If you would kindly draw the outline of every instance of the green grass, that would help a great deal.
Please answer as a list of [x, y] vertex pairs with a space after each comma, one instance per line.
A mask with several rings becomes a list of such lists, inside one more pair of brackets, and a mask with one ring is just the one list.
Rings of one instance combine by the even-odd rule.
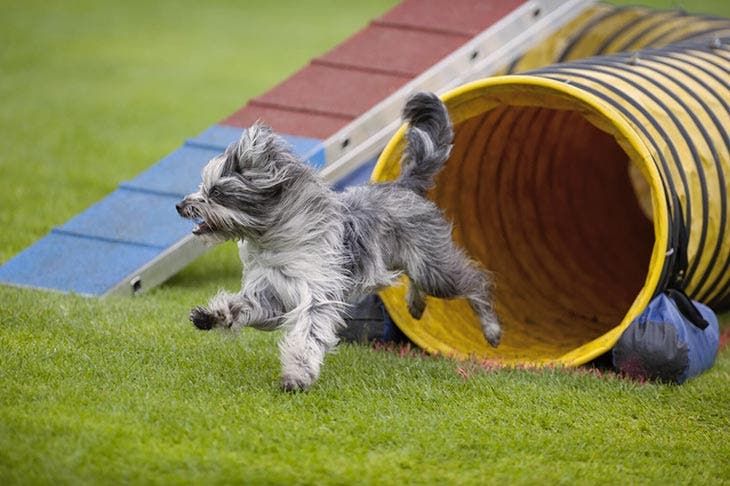
[[706, 484], [730, 480], [726, 465], [730, 360], [725, 352], [713, 370], [681, 386], [641, 385], [611, 376], [561, 371], [484, 371], [478, 366], [413, 355], [405, 356], [348, 345], [329, 357], [320, 382], [310, 393], [290, 395], [277, 390], [276, 335], [250, 332], [238, 339], [196, 331], [184, 321], [183, 311], [199, 293], [176, 289], [190, 277], [183, 276], [177, 282], [141, 299], [97, 300], [4, 289], [0, 345], [3, 360], [0, 435], [0, 477], [10, 482], [116, 483], [120, 481], [170, 483], [229, 482], [236, 479], [273, 483], [430, 482], [434, 483], [635, 482]]
[[[505, 370], [489, 372], [475, 365], [346, 345], [328, 357], [321, 380], [308, 394], [282, 394], [278, 389], [277, 335], [246, 331], [239, 337], [197, 332], [187, 321], [187, 309], [204, 301], [220, 287], [235, 289], [241, 276], [234, 247], [227, 244], [204, 256], [163, 286], [137, 298], [101, 300], [0, 287], [0, 484], [233, 483], [546, 483], [730, 484], [730, 352], [725, 348], [713, 370], [679, 387], [637, 383], [586, 372]], [[0, 261], [6, 260], [178, 146], [183, 139], [208, 127], [331, 47], [392, 5], [392, 0], [377, 2], [184, 2], [3, 2], [0, 18], [0, 228]], [[726, 2], [684, 2], [694, 10], [730, 15]]]

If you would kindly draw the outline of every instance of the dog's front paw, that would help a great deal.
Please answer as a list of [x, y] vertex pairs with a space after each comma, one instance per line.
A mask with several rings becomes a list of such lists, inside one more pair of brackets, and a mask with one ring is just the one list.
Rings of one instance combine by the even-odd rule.
[[205, 330], [209, 330], [219, 324], [219, 317], [207, 308], [201, 306], [197, 306], [191, 310], [189, 317], [191, 321], [198, 329]]
[[302, 376], [294, 375], [286, 375], [282, 377], [280, 386], [282, 390], [286, 392], [300, 392], [305, 391], [312, 385], [312, 380]]
[[281, 385], [281, 389], [288, 392], [295, 392], [306, 391], [314, 384], [317, 379], [318, 372], [316, 370], [306, 367], [302, 367], [290, 368], [282, 373]]

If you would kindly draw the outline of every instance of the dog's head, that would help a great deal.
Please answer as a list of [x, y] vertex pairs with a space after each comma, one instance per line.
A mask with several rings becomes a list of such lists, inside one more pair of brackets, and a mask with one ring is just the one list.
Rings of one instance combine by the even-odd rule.
[[230, 239], [257, 238], [270, 227], [276, 218], [287, 189], [303, 170], [303, 166], [287, 147], [285, 142], [268, 127], [257, 123], [245, 132], [239, 141], [231, 144], [224, 153], [210, 160], [201, 173], [202, 181], [197, 192], [185, 196], [175, 207], [181, 216], [197, 222], [192, 234], [202, 237], [211, 244]]

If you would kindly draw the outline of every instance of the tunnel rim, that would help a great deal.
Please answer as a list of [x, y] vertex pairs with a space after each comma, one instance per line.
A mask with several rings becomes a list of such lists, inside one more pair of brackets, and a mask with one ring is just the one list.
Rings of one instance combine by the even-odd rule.
[[[638, 168], [650, 186], [653, 215], [654, 240], [644, 283], [621, 321], [605, 333], [556, 358], [529, 360], [521, 359], [507, 360], [522, 364], [560, 364], [566, 366], [576, 366], [592, 360], [610, 350], [630, 323], [642, 312], [656, 293], [665, 261], [669, 238], [669, 209], [666, 202], [665, 191], [653, 154], [636, 130], [618, 110], [600, 98], [562, 81], [530, 75], [507, 75], [483, 79], [463, 85], [440, 96], [449, 110], [454, 125], [483, 114], [500, 106], [526, 106], [551, 109], [567, 109], [577, 112], [589, 123], [612, 137], [634, 165]], [[389, 180], [388, 176], [398, 172], [405, 139], [406, 126], [402, 125], [390, 140], [378, 159], [372, 175], [373, 182]], [[464, 353], [417, 331], [418, 323], [398, 323], [403, 332], [415, 343], [430, 353], [443, 354], [462, 358], [467, 357]], [[381, 294], [388, 309], [397, 304], [385, 291]], [[510, 329], [505, 325], [505, 333]]]

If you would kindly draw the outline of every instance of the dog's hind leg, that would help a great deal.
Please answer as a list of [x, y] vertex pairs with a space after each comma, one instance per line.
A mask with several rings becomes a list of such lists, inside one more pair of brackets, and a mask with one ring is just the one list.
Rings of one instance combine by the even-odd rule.
[[407, 305], [409, 312], [413, 318], [420, 320], [426, 307], [425, 296], [421, 289], [417, 286], [415, 282], [410, 281], [406, 297]]
[[[443, 242], [439, 253], [422, 254], [424, 259], [406, 270], [412, 282], [412, 286], [427, 294], [435, 297], [448, 299], [459, 298], [466, 298], [479, 319], [483, 333], [487, 341], [494, 347], [498, 346], [502, 333], [498, 318], [493, 308], [492, 301], [492, 284], [488, 274], [480, 269], [458, 248], [450, 242]], [[409, 311], [411, 306], [409, 301]]]
[[317, 379], [326, 353], [336, 345], [338, 341], [336, 331], [342, 324], [342, 318], [336, 306], [323, 304], [314, 306], [289, 314], [288, 319], [291, 319], [290, 329], [285, 335], [280, 345], [280, 350], [282, 369], [282, 375], [281, 388], [286, 391], [302, 391], [310, 387]]
[[477, 269], [473, 269], [474, 274], [471, 278], [474, 283], [470, 284], [472, 286], [462, 289], [465, 295], [480, 321], [483, 334], [492, 347], [497, 347], [500, 343], [502, 332], [496, 312], [494, 310], [492, 300], [492, 283], [485, 273]]

